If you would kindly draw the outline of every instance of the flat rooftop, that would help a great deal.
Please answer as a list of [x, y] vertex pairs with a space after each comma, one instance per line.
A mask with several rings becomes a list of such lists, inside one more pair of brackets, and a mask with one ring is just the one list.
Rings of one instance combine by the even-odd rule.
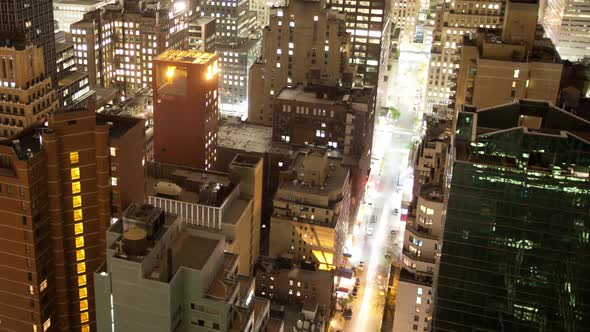
[[265, 153], [271, 151], [272, 141], [272, 127], [251, 124], [243, 122], [236, 118], [230, 117], [232, 118], [223, 118], [219, 120], [218, 135], [218, 145], [221, 147], [234, 149], [248, 152]]
[[234, 282], [229, 281], [226, 276], [232, 269], [237, 263], [238, 255], [233, 254], [229, 253], [225, 253], [224, 256], [223, 266], [219, 270], [208, 289], [205, 295], [212, 298], [216, 299], [227, 300], [230, 295], [233, 294], [235, 288], [238, 287], [238, 282], [234, 281]]
[[88, 6], [99, 5], [105, 3], [113, 3], [116, 1], [114, 0], [53, 0], [53, 5], [62, 5], [83, 6]]
[[109, 124], [109, 133], [110, 137], [114, 138], [118, 138], [124, 135], [131, 129], [139, 125], [143, 126], [141, 123], [145, 120], [133, 117], [125, 116], [109, 115], [98, 113], [96, 115], [96, 120], [97, 124]]
[[87, 73], [78, 71], [73, 71], [68, 74], [58, 81], [58, 86], [61, 87], [67, 86], [73, 83], [88, 75]]
[[162, 61], [182, 63], [191, 64], [208, 64], [212, 62], [217, 59], [217, 55], [213, 53], [209, 53], [193, 51], [186, 51], [169, 49], [165, 51], [159, 55], [154, 59], [157, 61]]
[[328, 105], [343, 104], [350, 103], [355, 110], [368, 110], [367, 106], [373, 97], [374, 87], [357, 87], [349, 89], [325, 86], [315, 86], [305, 87], [299, 83], [296, 87], [287, 87], [281, 90], [276, 100], [289, 101], [296, 101], [315, 104]]

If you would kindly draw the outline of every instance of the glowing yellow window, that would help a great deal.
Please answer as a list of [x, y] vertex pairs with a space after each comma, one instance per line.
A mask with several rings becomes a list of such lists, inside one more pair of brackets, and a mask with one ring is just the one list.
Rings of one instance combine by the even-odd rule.
[[80, 317], [81, 323], [85, 323], [89, 321], [89, 316], [88, 312], [84, 312], [80, 314]]
[[87, 298], [87, 288], [85, 287], [83, 287], [79, 289], [79, 297], [80, 299], [84, 299]]
[[78, 152], [70, 152], [69, 156], [70, 158], [70, 163], [73, 164], [78, 163], [79, 161], [79, 157]]
[[80, 303], [80, 311], [83, 311], [88, 310], [88, 301], [86, 300], [81, 300]]
[[90, 329], [88, 325], [85, 325], [81, 326], [81, 332], [90, 332]]
[[75, 240], [76, 248], [80, 248], [84, 246], [84, 238], [83, 236], [79, 236], [78, 238], [77, 236]]
[[78, 274], [85, 273], [86, 271], [86, 267], [85, 262], [81, 262], [77, 264], [77, 270]]
[[71, 178], [72, 180], [76, 180], [80, 178], [80, 171], [79, 167], [74, 167], [76, 168], [71, 168]]
[[83, 213], [81, 209], [76, 209], [78, 210], [74, 210], [74, 221], [79, 221], [83, 219]]
[[85, 250], [83, 249], [81, 249], [76, 251], [76, 255], [77, 261], [80, 261], [85, 259]]
[[82, 199], [80, 195], [77, 195], [72, 197], [73, 207], [76, 208], [81, 206], [82, 204]]
[[79, 287], [84, 286], [87, 284], [86, 276], [85, 275], [82, 275], [78, 276], [78, 285]]
[[81, 189], [81, 187], [80, 182], [72, 182], [72, 193], [75, 194], [80, 193]]
[[75, 229], [75, 235], [78, 235], [83, 233], [84, 232], [84, 228], [83, 223], [77, 223], [74, 225]]

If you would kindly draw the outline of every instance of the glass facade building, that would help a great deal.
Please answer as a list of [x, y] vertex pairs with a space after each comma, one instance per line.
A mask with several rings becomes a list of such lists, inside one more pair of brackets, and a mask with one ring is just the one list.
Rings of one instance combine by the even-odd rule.
[[477, 111], [464, 110], [458, 114], [451, 173], [452, 177], [448, 200], [447, 214], [437, 286], [433, 331], [590, 331], [590, 180], [589, 176], [590, 156], [590, 123], [547, 103], [520, 101]]

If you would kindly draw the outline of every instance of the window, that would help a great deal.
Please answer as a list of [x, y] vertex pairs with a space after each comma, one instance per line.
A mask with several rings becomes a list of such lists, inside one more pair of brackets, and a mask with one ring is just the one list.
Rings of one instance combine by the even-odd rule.
[[80, 193], [81, 189], [81, 187], [80, 182], [72, 182], [72, 194], [75, 194]]
[[87, 284], [87, 280], [85, 275], [82, 275], [78, 276], [78, 285], [79, 287], [84, 286]]
[[80, 303], [79, 308], [80, 306], [80, 311], [83, 311], [88, 310], [88, 300], [84, 299], [86, 300], [81, 300]]
[[74, 230], [76, 235], [82, 234], [84, 232], [84, 228], [83, 223], [78, 223], [74, 224]]
[[76, 209], [78, 210], [74, 210], [73, 215], [74, 213], [74, 221], [79, 221], [83, 219], [83, 213], [81, 209]]
[[111, 177], [111, 185], [113, 186], [117, 186], [117, 178], [115, 177]]
[[80, 195], [77, 195], [72, 197], [72, 203], [74, 208], [77, 208], [81, 206], [82, 204], [82, 200]]
[[77, 264], [77, 272], [78, 274], [85, 273], [86, 271], [86, 267], [85, 262], [81, 262]]
[[291, 289], [289, 289], [289, 295], [292, 295], [293, 294], [293, 290]]
[[51, 324], [51, 320], [49, 317], [43, 324], [43, 331], [47, 331], [50, 328]]
[[519, 78], [519, 69], [515, 69], [513, 74], [513, 78]]
[[110, 147], [110, 155], [112, 156], [116, 156], [116, 148], [114, 147]]
[[71, 169], [71, 178], [72, 180], [76, 180], [80, 178], [80, 171], [79, 167], [76, 167]]
[[83, 299], [87, 298], [87, 288], [85, 287], [83, 287], [79, 289], [79, 299]]
[[83, 249], [81, 249], [76, 251], [76, 255], [77, 261], [80, 261], [85, 259], [85, 250]]
[[204, 326], [204, 320], [198, 320], [197, 325], [200, 326]]
[[82, 236], [77, 236], [75, 240], [76, 248], [80, 248], [84, 246], [84, 237]]
[[212, 326], [213, 329], [216, 330], [220, 330], [220, 326], [219, 323], [213, 323]]
[[44, 291], [47, 287], [48, 286], [48, 282], [46, 278], [45, 280], [42, 281], [39, 287], [39, 291], [40, 293]]
[[418, 296], [416, 299], [416, 304], [421, 304], [422, 300], [421, 302], [421, 297]]
[[90, 329], [88, 325], [85, 325], [81, 326], [81, 332], [90, 332]]
[[71, 165], [72, 164], [75, 164], [79, 162], [79, 156], [78, 152], [70, 152], [69, 156]]
[[424, 294], [423, 293], [423, 290], [420, 286], [417, 290], [417, 294], [420, 295]]
[[291, 278], [289, 281], [289, 285], [292, 286], [293, 285], [293, 281]]
[[81, 323], [85, 323], [89, 321], [89, 314], [88, 312], [84, 312], [80, 314], [80, 317]]
[[418, 330], [418, 325], [413, 324], [415, 325], [413, 325], [413, 330]]

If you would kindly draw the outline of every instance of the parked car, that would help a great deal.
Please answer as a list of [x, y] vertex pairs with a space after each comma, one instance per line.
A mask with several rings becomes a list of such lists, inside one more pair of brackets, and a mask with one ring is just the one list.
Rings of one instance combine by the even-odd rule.
[[394, 208], [392, 212], [394, 215], [398, 215], [399, 211], [396, 207], [395, 210]]
[[344, 310], [343, 317], [346, 319], [351, 319], [353, 314], [352, 308], [348, 308]]
[[366, 234], [370, 236], [371, 235], [373, 234], [373, 228], [369, 227], [366, 232]]
[[390, 234], [393, 235], [397, 235], [398, 234], [398, 230], [393, 229], [393, 230], [390, 231]]

